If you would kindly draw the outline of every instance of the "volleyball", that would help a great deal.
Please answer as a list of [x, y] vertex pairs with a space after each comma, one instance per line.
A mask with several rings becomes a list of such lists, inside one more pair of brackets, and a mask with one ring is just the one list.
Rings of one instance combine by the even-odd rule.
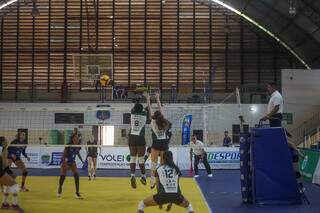
[[108, 86], [110, 82], [110, 77], [107, 75], [102, 75], [100, 78], [100, 82], [101, 86]]

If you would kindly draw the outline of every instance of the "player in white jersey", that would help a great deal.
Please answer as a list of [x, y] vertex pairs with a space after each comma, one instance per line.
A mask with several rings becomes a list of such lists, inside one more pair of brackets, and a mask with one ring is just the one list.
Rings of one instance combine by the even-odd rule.
[[163, 156], [164, 164], [159, 167], [156, 172], [156, 178], [158, 193], [152, 196], [150, 196], [141, 201], [140, 202], [138, 208], [138, 213], [143, 213], [145, 207], [154, 206], [173, 203], [179, 206], [186, 208], [188, 213], [194, 213], [191, 203], [182, 195], [179, 184], [179, 178], [181, 175], [180, 169], [174, 164], [173, 160], [173, 156], [171, 151], [166, 151]]
[[147, 113], [144, 109], [142, 104], [138, 103], [136, 103], [132, 109], [131, 112], [131, 126], [130, 130], [128, 144], [129, 142], [130, 156], [131, 156], [130, 160], [131, 180], [130, 178], [131, 186], [132, 188], [136, 188], [136, 181], [135, 176], [136, 164], [137, 160], [141, 171], [141, 178], [140, 180], [142, 184], [146, 185], [145, 164], [144, 158], [146, 146], [145, 135], [145, 127], [147, 120]]
[[[8, 147], [10, 143], [3, 137], [0, 138], [0, 139], [3, 143], [3, 147], [2, 152], [0, 156], [0, 185], [4, 185], [3, 201], [1, 205], [0, 209], [5, 210], [12, 210], [16, 212], [23, 213], [24, 211], [18, 204], [18, 200], [19, 186], [15, 180], [15, 176], [11, 170], [10, 169], [8, 164], [7, 163]], [[13, 198], [12, 199], [12, 205], [9, 205], [8, 199], [9, 193], [12, 193]]]
[[146, 95], [147, 102], [148, 106], [149, 116], [153, 119], [151, 120], [152, 138], [151, 159], [151, 188], [154, 188], [156, 183], [155, 182], [155, 172], [158, 160], [159, 155], [160, 157], [160, 163], [163, 164], [163, 153], [169, 149], [168, 142], [169, 144], [169, 139], [167, 134], [170, 127], [171, 127], [171, 123], [166, 119], [164, 117], [164, 113], [160, 100], [160, 93], [158, 92], [154, 95], [156, 95], [156, 98], [158, 109], [159, 110], [152, 113], [150, 96]]

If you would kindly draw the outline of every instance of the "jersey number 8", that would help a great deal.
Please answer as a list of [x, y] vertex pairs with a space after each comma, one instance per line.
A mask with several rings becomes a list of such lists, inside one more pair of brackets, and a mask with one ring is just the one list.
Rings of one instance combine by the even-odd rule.
[[137, 120], [135, 120], [134, 124], [135, 126], [139, 126], [139, 121]]

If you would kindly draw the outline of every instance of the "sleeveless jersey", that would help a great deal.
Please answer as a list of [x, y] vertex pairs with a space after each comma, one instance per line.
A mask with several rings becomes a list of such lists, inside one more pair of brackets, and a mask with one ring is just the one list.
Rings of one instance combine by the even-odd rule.
[[[91, 147], [89, 146], [88, 149], [88, 154], [91, 155], [96, 155], [98, 153], [97, 149], [99, 148], [95, 147]], [[87, 144], [88, 145], [93, 145], [97, 145], [97, 141], [95, 139], [94, 141], [90, 142], [92, 141], [88, 141]]]
[[176, 170], [166, 165], [161, 165], [163, 166], [158, 167], [157, 172], [158, 177], [159, 175], [160, 182], [159, 193], [181, 193], [179, 185], [179, 176], [176, 171]]
[[67, 151], [67, 157], [66, 155], [67, 161], [67, 163], [75, 163], [76, 156], [80, 153], [81, 147], [66, 147]]
[[131, 125], [130, 134], [133, 135], [140, 136], [144, 136], [145, 134], [145, 127], [147, 120], [147, 112], [143, 111], [145, 112], [139, 113], [131, 113]]
[[159, 130], [158, 126], [157, 125], [155, 120], [153, 120], [151, 121], [152, 137], [153, 141], [163, 140], [167, 140], [166, 131], [167, 130]]

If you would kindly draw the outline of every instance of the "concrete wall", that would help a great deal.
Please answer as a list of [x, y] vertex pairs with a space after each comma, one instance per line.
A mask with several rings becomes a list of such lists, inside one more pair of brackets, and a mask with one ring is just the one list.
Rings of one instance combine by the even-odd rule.
[[[105, 125], [115, 125], [115, 145], [127, 145], [127, 137], [121, 137], [121, 129], [129, 130], [129, 125], [123, 124], [123, 113], [129, 112], [134, 104], [109, 104], [112, 106], [104, 108], [97, 107], [97, 103], [72, 103], [68, 104], [38, 103], [34, 104], [30, 103], [0, 103], [0, 135], [4, 135], [10, 138], [13, 138], [18, 128], [29, 128], [29, 139], [30, 143], [39, 143], [39, 137], [43, 137], [43, 142], [48, 142], [48, 130], [59, 130], [62, 134], [64, 130], [71, 130], [79, 125], [66, 124], [54, 124], [54, 113], [59, 112], [83, 112], [85, 123], [82, 128], [78, 129], [82, 132], [82, 134], [85, 141], [91, 133], [91, 129], [92, 125], [102, 125], [101, 121], [96, 118], [96, 114], [97, 110], [110, 110], [111, 114], [111, 118], [102, 124]], [[183, 116], [189, 113], [193, 115], [192, 129], [202, 129], [207, 131], [207, 139], [206, 143], [216, 145], [221, 145], [223, 136], [223, 131], [226, 130], [232, 131], [232, 124], [239, 124], [238, 118], [239, 110], [238, 105], [234, 104], [169, 104], [165, 106], [165, 115], [173, 124], [172, 130], [173, 132], [172, 143], [177, 145], [181, 143], [181, 128]], [[266, 105], [260, 105], [244, 104], [242, 108], [245, 120], [250, 126], [254, 126], [265, 113]], [[147, 126], [146, 137], [148, 143], [151, 143], [151, 133], [149, 125]], [[249, 110], [254, 107], [254, 111]]]
[[320, 110], [320, 94], [319, 96], [320, 88], [320, 70], [306, 70], [286, 69], [282, 71], [282, 91], [284, 99], [284, 108], [285, 112], [292, 112], [294, 117], [294, 123], [291, 128], [296, 125], [299, 125], [303, 119], [312, 116], [312, 112], [313, 113]]

